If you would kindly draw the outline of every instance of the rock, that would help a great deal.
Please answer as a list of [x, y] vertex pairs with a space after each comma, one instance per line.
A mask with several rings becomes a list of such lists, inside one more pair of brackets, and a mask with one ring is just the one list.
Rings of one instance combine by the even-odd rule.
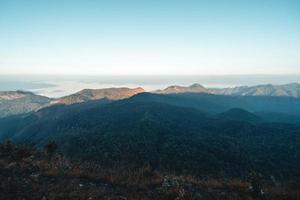
[[115, 199], [118, 200], [127, 200], [127, 198], [123, 196], [119, 196]]
[[41, 174], [31, 174], [30, 176], [34, 181], [38, 181], [38, 179], [40, 175]]
[[27, 163], [29, 163], [33, 162], [34, 156], [32, 155], [26, 158], [23, 158], [22, 160]]
[[226, 192], [222, 191], [224, 192], [221, 192], [219, 193], [219, 197], [226, 197]]
[[13, 163], [9, 163], [5, 168], [6, 169], [10, 169], [16, 166], [17, 163], [15, 162], [11, 162]]
[[198, 192], [196, 192], [192, 199], [193, 200], [202, 200], [203, 199], [203, 195], [202, 195]]

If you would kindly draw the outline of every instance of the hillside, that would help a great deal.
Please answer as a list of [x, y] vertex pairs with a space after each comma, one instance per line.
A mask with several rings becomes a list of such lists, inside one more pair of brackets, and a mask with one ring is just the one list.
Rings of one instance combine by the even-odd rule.
[[65, 200], [74, 199], [83, 200], [90, 199], [125, 200], [172, 200], [176, 199], [181, 200], [202, 200], [229, 199], [227, 200], [246, 199], [251, 200], [262, 199], [283, 200], [281, 199], [297, 200], [300, 194], [299, 191], [292, 181], [279, 183], [275, 180], [269, 179], [253, 172], [243, 179], [224, 179], [202, 178], [191, 176], [176, 176], [170, 172], [164, 173], [153, 171], [148, 167], [134, 169], [117, 167], [111, 168], [105, 168], [94, 162], [88, 162], [74, 161], [67, 159], [62, 155], [56, 152], [54, 148], [50, 148], [53, 143], [48, 144], [43, 151], [38, 151], [28, 146], [16, 146], [9, 143], [0, 144], [0, 177], [1, 181], [0, 190], [0, 199], [28, 199], [37, 200], [46, 199]]
[[164, 89], [155, 91], [155, 93], [165, 94], [178, 93], [189, 93], [187, 92], [196, 93], [200, 93], [204, 92], [205, 93], [209, 93], [208, 89], [207, 89], [203, 86], [199, 84], [195, 84], [185, 87], [186, 86], [181, 86], [173, 85], [175, 86], [170, 86]]
[[297, 98], [300, 97], [300, 84], [296, 83], [293, 83], [281, 85], [274, 85], [270, 84], [251, 86], [241, 86], [229, 88], [205, 88], [205, 87], [197, 83], [189, 86], [180, 86], [178, 85], [174, 86], [170, 86], [164, 89], [155, 91], [155, 93], [163, 94], [190, 93], [204, 93], [222, 95], [246, 96], [270, 96], [293, 97]]
[[203, 93], [189, 93], [167, 94], [163, 94], [144, 93], [133, 96], [130, 101], [143, 102], [155, 102], [164, 103], [176, 106], [185, 107], [189, 107], [197, 109], [204, 112], [217, 114], [228, 110], [234, 108], [238, 108], [252, 112], [267, 112], [280, 113], [293, 114], [298, 115], [300, 112], [300, 98], [284, 97], [260, 96], [240, 96], [222, 95], [218, 95]]
[[95, 89], [85, 89], [74, 94], [67, 96], [55, 99], [42, 96], [30, 92], [20, 91], [6, 91], [0, 92], [0, 118], [10, 116], [29, 113], [47, 107], [59, 104], [63, 104], [68, 105], [90, 101], [101, 100], [105, 99], [112, 100], [118, 100], [128, 98], [136, 94], [144, 92], [143, 88], [117, 88]]
[[37, 110], [42, 107], [46, 105], [50, 102], [51, 99], [43, 96], [37, 95], [34, 94], [30, 92], [18, 91], [11, 91], [7, 92], [0, 92], [0, 118], [3, 117], [25, 113], [31, 112]]
[[210, 89], [210, 92], [214, 94], [228, 95], [247, 96], [277, 96], [296, 97], [296, 98], [300, 97], [300, 84], [296, 83], [290, 83], [292, 84], [278, 85], [274, 85], [270, 84], [253, 86], [244, 86], [231, 88], [217, 89]]
[[136, 102], [135, 97], [125, 100], [108, 103], [95, 102], [91, 105], [87, 103], [72, 106], [81, 106], [80, 110], [71, 109], [67, 106], [48, 107], [25, 117], [0, 120], [0, 128], [7, 133], [2, 133], [6, 138], [19, 143], [33, 143], [40, 147], [44, 145], [50, 140], [55, 140], [59, 145], [62, 152], [67, 156], [74, 159], [93, 160], [99, 162], [102, 166], [111, 167], [116, 165], [130, 167], [142, 167], [150, 165], [154, 169], [165, 171], [170, 170], [178, 174], [191, 174], [199, 176], [226, 177], [241, 177], [253, 170], [257, 171], [267, 176], [273, 176], [277, 179], [286, 179], [297, 174], [299, 163], [299, 135], [300, 127], [293, 125], [271, 123], [273, 124], [254, 123], [246, 118], [242, 121], [220, 118], [202, 112], [196, 109], [180, 107], [156, 102]]
[[[180, 106], [186, 102], [174, 100], [175, 95], [190, 96], [195, 96], [191, 98], [196, 98], [197, 94], [201, 95], [200, 105], [198, 100], [191, 99], [187, 96], [187, 106], [197, 107], [204, 111], [205, 110], [211, 112], [223, 112], [235, 106], [253, 112], [261, 112], [265, 103], [262, 104], [260, 109], [256, 109], [259, 105], [253, 106], [253, 101], [259, 101], [259, 104], [263, 101], [270, 102], [272, 103], [265, 108], [273, 107], [262, 111], [281, 113], [291, 113], [291, 107], [296, 105], [293, 115], [299, 112], [298, 105], [300, 94], [300, 86], [296, 83], [281, 85], [270, 85], [244, 86], [232, 88], [214, 89], [206, 88], [199, 84], [195, 84], [188, 86], [170, 86], [164, 89], [154, 91], [152, 96], [147, 96], [151, 98], [156, 98], [154, 94], [164, 94], [170, 96], [164, 97], [159, 96], [160, 99], [171, 99], [171, 104], [177, 101]], [[0, 92], [0, 118], [19, 114], [23, 114], [35, 111], [41, 108], [58, 104], [63, 104], [67, 105], [103, 99], [114, 100], [119, 100], [128, 98], [146, 92], [143, 88], [139, 87], [137, 88], [115, 88], [93, 89], [85, 89], [73, 94], [67, 96], [54, 99], [42, 96], [36, 95], [30, 92], [18, 91], [8, 91]], [[290, 100], [291, 106], [285, 107]], [[215, 102], [215, 95], [218, 95], [217, 102]], [[239, 97], [250, 97], [248, 98], [237, 98]], [[218, 101], [223, 99], [224, 103]], [[274, 102], [278, 100], [280, 101], [278, 103]], [[232, 96], [238, 97], [233, 99]], [[260, 98], [253, 98], [255, 97], [262, 97]], [[223, 96], [229, 96], [228, 98]]]
[[258, 123], [263, 121], [263, 119], [256, 115], [245, 110], [237, 108], [233, 108], [225, 112], [218, 114], [217, 118], [224, 120], [244, 121], [247, 122]]
[[115, 88], [95, 89], [85, 89], [78, 92], [74, 94], [60, 98], [54, 100], [49, 103], [52, 104], [64, 104], [68, 105], [71, 104], [84, 102], [94, 100], [104, 99], [105, 98], [111, 100], [118, 100], [127, 98], [139, 93], [145, 92], [143, 88], [139, 87], [137, 88], [132, 88], [134, 89], [126, 88]]
[[0, 119], [0, 140], [4, 141], [8, 139], [18, 143], [33, 144], [37, 147], [42, 147], [51, 140], [56, 141], [61, 150], [68, 158], [95, 161], [106, 167], [120, 166], [134, 168], [142, 168], [149, 165], [152, 169], [162, 171], [172, 171], [177, 174], [192, 175], [202, 177], [242, 177], [254, 170], [268, 177], [272, 176], [280, 180], [288, 179], [296, 176], [299, 169], [299, 136], [300, 128], [297, 122], [299, 113], [300, 103], [299, 98], [286, 97], [244, 96], [218, 95], [203, 93], [187, 93], [165, 94], [142, 93], [122, 100], [110, 100], [106, 98], [98, 100], [92, 100], [68, 105], [64, 104], [56, 104], [39, 109], [33, 112], [7, 117]]

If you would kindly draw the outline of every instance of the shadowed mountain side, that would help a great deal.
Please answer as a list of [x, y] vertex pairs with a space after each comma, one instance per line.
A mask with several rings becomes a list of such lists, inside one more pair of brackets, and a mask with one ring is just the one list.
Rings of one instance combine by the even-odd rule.
[[[2, 130], [9, 130], [9, 122], [14, 133], [9, 138], [16, 142], [23, 143], [34, 143], [38, 146], [43, 146], [49, 140], [54, 140], [59, 144], [60, 150], [70, 157], [88, 160], [95, 160], [104, 166], [131, 166], [136, 167], [150, 165], [153, 169], [170, 170], [179, 173], [216, 176], [238, 176], [247, 174], [254, 169], [264, 174], [271, 175], [281, 178], [282, 173], [286, 178], [296, 174], [299, 162], [297, 149], [299, 149], [299, 127], [285, 124], [265, 124], [215, 118], [196, 109], [173, 106], [163, 103], [134, 101], [135, 97], [110, 103], [96, 102], [89, 106], [89, 102], [77, 105], [49, 107], [19, 119], [14, 118], [5, 122], [0, 122], [0, 126], [7, 126]], [[76, 110], [73, 106], [80, 106], [80, 110]], [[16, 128], [16, 123], [21, 124]], [[83, 108], [88, 105], [87, 109]]]
[[272, 122], [282, 123], [293, 124], [300, 124], [300, 114], [299, 112], [291, 113], [282, 113], [274, 112], [268, 111], [270, 112], [258, 112], [254, 114], [267, 121]]
[[[176, 105], [188, 107], [192, 106], [204, 111], [211, 112], [223, 112], [234, 107], [245, 109], [252, 112], [285, 113], [291, 114], [300, 113], [299, 104], [295, 102], [299, 101], [300, 88], [298, 83], [292, 83], [294, 84], [280, 85], [261, 85], [249, 87], [245, 86], [233, 88], [217, 89], [207, 89], [198, 83], [187, 87], [181, 86], [171, 86], [163, 90], [154, 91], [154, 94], [181, 95], [180, 100], [174, 100], [174, 96], [165, 97], [168, 103]], [[28, 113], [49, 106], [60, 104], [65, 104], [67, 105], [102, 99], [118, 100], [132, 97], [132, 96], [145, 92], [143, 88], [132, 88], [134, 89], [126, 88], [85, 89], [83, 90], [71, 95], [55, 99], [51, 99], [28, 92], [16, 91], [0, 92], [0, 118], [13, 115]], [[147, 96], [153, 98], [160, 98], [159, 102], [164, 101], [161, 97]], [[211, 94], [217, 94], [221, 96], [215, 99]], [[236, 98], [224, 97], [222, 96], [236, 96]], [[185, 106], [184, 99], [188, 102]], [[256, 106], [254, 101], [258, 101]], [[295, 110], [290, 108], [294, 106]], [[198, 94], [203, 96], [197, 97]], [[276, 103], [273, 101], [279, 101]]]
[[166, 103], [172, 105], [184, 107], [190, 107], [195, 108], [201, 111], [209, 113], [221, 113], [233, 108], [238, 108], [246, 110], [250, 112], [266, 112], [287, 113], [291, 114], [293, 113], [297, 115], [300, 113], [300, 98], [284, 97], [276, 97], [254, 96], [237, 96], [217, 95], [202, 93], [191, 93], [169, 94], [163, 94], [144, 93], [133, 96], [130, 101], [143, 102], [155, 102]]
[[217, 118], [224, 120], [229, 120], [242, 121], [256, 123], [262, 122], [264, 120], [258, 116], [245, 110], [237, 108], [234, 108], [222, 113], [221, 113], [217, 115]]
[[[72, 116], [90, 109], [95, 108], [100, 108], [105, 105], [113, 101], [106, 99], [97, 100], [81, 103], [76, 104], [68, 105], [59, 104], [43, 108], [35, 112], [19, 115], [11, 116], [6, 118], [0, 119], [0, 140], [3, 140], [14, 137], [19, 137], [18, 135], [26, 134], [31, 133], [27, 137], [31, 137], [36, 136], [36, 140], [40, 141], [47, 140], [56, 129], [56, 122], [61, 119], [67, 119]], [[38, 127], [47, 130], [45, 134], [41, 134], [44, 132], [37, 133], [37, 131], [30, 131], [32, 127]]]
[[[21, 141], [34, 141], [42, 142], [54, 137], [60, 133], [68, 132], [72, 133], [73, 130], [82, 129], [97, 129], [101, 130], [112, 129], [124, 132], [133, 128], [137, 128], [144, 122], [154, 123], [160, 125], [167, 125], [179, 122], [187, 123], [184, 129], [188, 130], [192, 126], [197, 126], [200, 119], [206, 119], [203, 113], [193, 109], [170, 106], [166, 104], [156, 103], [129, 102], [125, 100], [108, 104], [108, 101], [94, 101], [91, 106], [91, 102], [76, 104], [70, 106], [60, 105], [50, 107], [42, 109], [37, 112], [23, 118], [19, 119], [17, 117], [11, 118], [13, 122], [19, 120], [27, 122], [26, 125], [16, 132], [12, 138]], [[3, 126], [8, 126], [9, 124], [7, 120], [2, 120], [7, 122]], [[189, 117], [184, 120], [186, 115]], [[179, 123], [178, 124], [180, 126], [184, 126]], [[14, 125], [11, 123], [12, 128]]]

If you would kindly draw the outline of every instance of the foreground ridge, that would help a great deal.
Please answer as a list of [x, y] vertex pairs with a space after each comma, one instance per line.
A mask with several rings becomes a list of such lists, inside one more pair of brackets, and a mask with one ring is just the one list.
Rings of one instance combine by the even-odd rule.
[[220, 179], [200, 178], [189, 176], [177, 176], [169, 172], [164, 172], [152, 171], [149, 167], [139, 168], [123, 168], [119, 167], [109, 168], [105, 168], [93, 162], [73, 161], [66, 159], [60, 154], [55, 153], [57, 147], [51, 143], [46, 146], [45, 151], [37, 151], [31, 147], [27, 146], [16, 146], [8, 142], [4, 144], [0, 144], [0, 175], [1, 179], [0, 192], [0, 199], [90, 199], [110, 199], [123, 200], [127, 199], [136, 200], [157, 199], [159, 200], [178, 199], [176, 200], [226, 199], [232, 200], [237, 199], [270, 199], [274, 200], [285, 199], [299, 199], [300, 191], [296, 186], [291, 187], [291, 183], [279, 183], [274, 180], [267, 180], [258, 174], [253, 173], [243, 179], [230, 179], [224, 180]]

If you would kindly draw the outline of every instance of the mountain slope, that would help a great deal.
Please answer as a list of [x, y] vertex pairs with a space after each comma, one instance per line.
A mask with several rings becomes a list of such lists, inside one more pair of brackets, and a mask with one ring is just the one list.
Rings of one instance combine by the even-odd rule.
[[[117, 166], [113, 168], [107, 168], [100, 166], [95, 162], [89, 162], [73, 161], [54, 153], [50, 155], [26, 145], [14, 145], [10, 143], [0, 144], [0, 172], [1, 188], [0, 199], [6, 200], [23, 198], [32, 200], [51, 199], [76, 200], [99, 199], [123, 200], [127, 199], [134, 200], [172, 200], [176, 199], [197, 200], [209, 200], [224, 199], [232, 200], [241, 199], [254, 200], [261, 199], [260, 190], [252, 190], [248, 188], [257, 186], [257, 181], [258, 176], [255, 174], [250, 174], [246, 180], [243, 178], [225, 179], [222, 177], [218, 179], [206, 177], [184, 176], [183, 175], [177, 176], [170, 172], [151, 171], [150, 167], [136, 168], [125, 168], [121, 166]], [[299, 189], [287, 181], [284, 182], [276, 180], [277, 185], [265, 178], [258, 183], [262, 183], [258, 189], [264, 190], [264, 199], [281, 200], [285, 199], [292, 200], [299, 200]]]
[[[162, 170], [170, 170], [175, 172], [208, 176], [242, 176], [254, 169], [264, 174], [278, 176], [283, 175], [289, 177], [296, 174], [299, 162], [297, 149], [299, 149], [299, 127], [291, 125], [253, 123], [246, 121], [237, 121], [222, 119], [216, 119], [196, 109], [169, 105], [164, 103], [137, 100], [133, 97], [128, 99], [109, 103], [96, 102], [92, 105], [88, 102], [70, 106], [82, 106], [79, 110], [71, 109], [67, 106], [58, 106], [46, 108], [30, 115], [12, 119], [0, 124], [0, 130], [10, 131], [9, 122], [15, 133], [8, 137], [16, 142], [34, 143], [39, 146], [43, 146], [49, 140], [54, 140], [59, 144], [60, 150], [69, 157], [90, 160], [97, 160], [102, 166], [144, 166], [149, 165], [154, 168]], [[6, 125], [6, 129], [2, 129], [2, 125]], [[15, 124], [21, 124], [16, 129]], [[68, 112], [64, 112], [67, 108]]]
[[252, 87], [244, 86], [231, 88], [217, 89], [209, 89], [210, 93], [216, 94], [227, 95], [248, 96], [277, 96], [296, 97], [300, 97], [300, 84], [296, 83], [290, 83], [292, 84], [278, 85], [272, 85], [270, 84], [264, 85], [250, 86]]
[[172, 105], [184, 107], [190, 107], [195, 108], [201, 111], [213, 114], [221, 113], [233, 108], [238, 108], [246, 110], [253, 113], [258, 112], [271, 112], [291, 114], [300, 114], [300, 98], [284, 97], [276, 97], [254, 96], [240, 96], [222, 95], [218, 95], [203, 93], [190, 93], [168, 94], [163, 94], [143, 93], [133, 96], [130, 100], [138, 102], [140, 101], [145, 102], [155, 102], [166, 103]]
[[95, 89], [85, 89], [78, 92], [74, 94], [60, 98], [51, 101], [51, 104], [67, 104], [67, 105], [76, 103], [87, 102], [85, 101], [104, 99], [104, 98], [112, 100], [117, 100], [127, 98], [132, 96], [136, 94], [144, 92], [144, 89], [140, 87], [136, 88], [132, 88], [134, 89], [126, 88], [115, 88]]
[[221, 113], [217, 115], [218, 118], [224, 120], [231, 120], [240, 121], [251, 122], [255, 123], [262, 122], [262, 119], [258, 116], [245, 110], [237, 108], [233, 108], [225, 112]]
[[[116, 88], [94, 89], [85, 89], [74, 94], [56, 99], [52, 99], [34, 94], [29, 92], [16, 91], [0, 92], [0, 117], [26, 113], [37, 110], [42, 107], [49, 106], [56, 104], [65, 104], [67, 105], [89, 101], [103, 99], [118, 100], [128, 98], [137, 94], [144, 93], [144, 89], [139, 87], [140, 88]], [[216, 89], [208, 89], [199, 84], [194, 84], [188, 87], [178, 86], [171, 86], [163, 90], [154, 91], [155, 94], [165, 94], [167, 95], [178, 94], [189, 95], [184, 93], [203, 94], [213, 94], [231, 96], [253, 96], [258, 97], [260, 96], [265, 99], [273, 97], [287, 97], [298, 98], [295, 100], [290, 100], [292, 104], [300, 97], [300, 84], [294, 83], [293, 84], [279, 85], [261, 85], [249, 87], [245, 86], [232, 88]], [[203, 95], [201, 100], [202, 106], [198, 105], [194, 105], [191, 107], [197, 107], [212, 111], [216, 110], [221, 112], [234, 107], [235, 106], [223, 106], [229, 104], [238, 104], [237, 107], [255, 112], [260, 112], [262, 109], [257, 110], [247, 107], [248, 100], [230, 99], [223, 97], [217, 98], [225, 101], [222, 105], [211, 98], [205, 100], [205, 95]], [[282, 106], [280, 103], [282, 101], [285, 106], [288, 99], [284, 100], [280, 99], [276, 106]], [[284, 110], [283, 106], [281, 109], [276, 109], [272, 108], [275, 112]], [[189, 104], [197, 104], [200, 102], [194, 101]], [[239, 103], [246, 104], [246, 105], [240, 107]], [[295, 112], [299, 111], [297, 105]], [[249, 104], [253, 105], [252, 100]], [[218, 106], [224, 107], [222, 109]]]
[[51, 99], [43, 96], [36, 95], [30, 92], [16, 91], [10, 91], [8, 92], [0, 92], [0, 118], [3, 117], [25, 113], [26, 113], [37, 110], [42, 107], [46, 105], [50, 102]]
[[163, 94], [188, 93], [205, 93], [223, 95], [249, 96], [275, 96], [296, 97], [300, 97], [300, 84], [296, 83], [290, 83], [292, 84], [277, 85], [267, 84], [263, 85], [249, 86], [242, 86], [231, 88], [219, 88], [221, 89], [206, 88], [203, 86], [199, 84], [194, 84], [190, 86], [184, 87], [186, 86], [170, 86], [162, 90], [158, 90], [154, 92], [157, 93]]
[[158, 90], [154, 92], [156, 93], [163, 94], [180, 93], [185, 93], [189, 92], [194, 93], [200, 93], [204, 92], [205, 93], [209, 93], [208, 89], [199, 84], [195, 84], [185, 87], [186, 86], [181, 86], [173, 85], [175, 86], [170, 86], [162, 90]]

